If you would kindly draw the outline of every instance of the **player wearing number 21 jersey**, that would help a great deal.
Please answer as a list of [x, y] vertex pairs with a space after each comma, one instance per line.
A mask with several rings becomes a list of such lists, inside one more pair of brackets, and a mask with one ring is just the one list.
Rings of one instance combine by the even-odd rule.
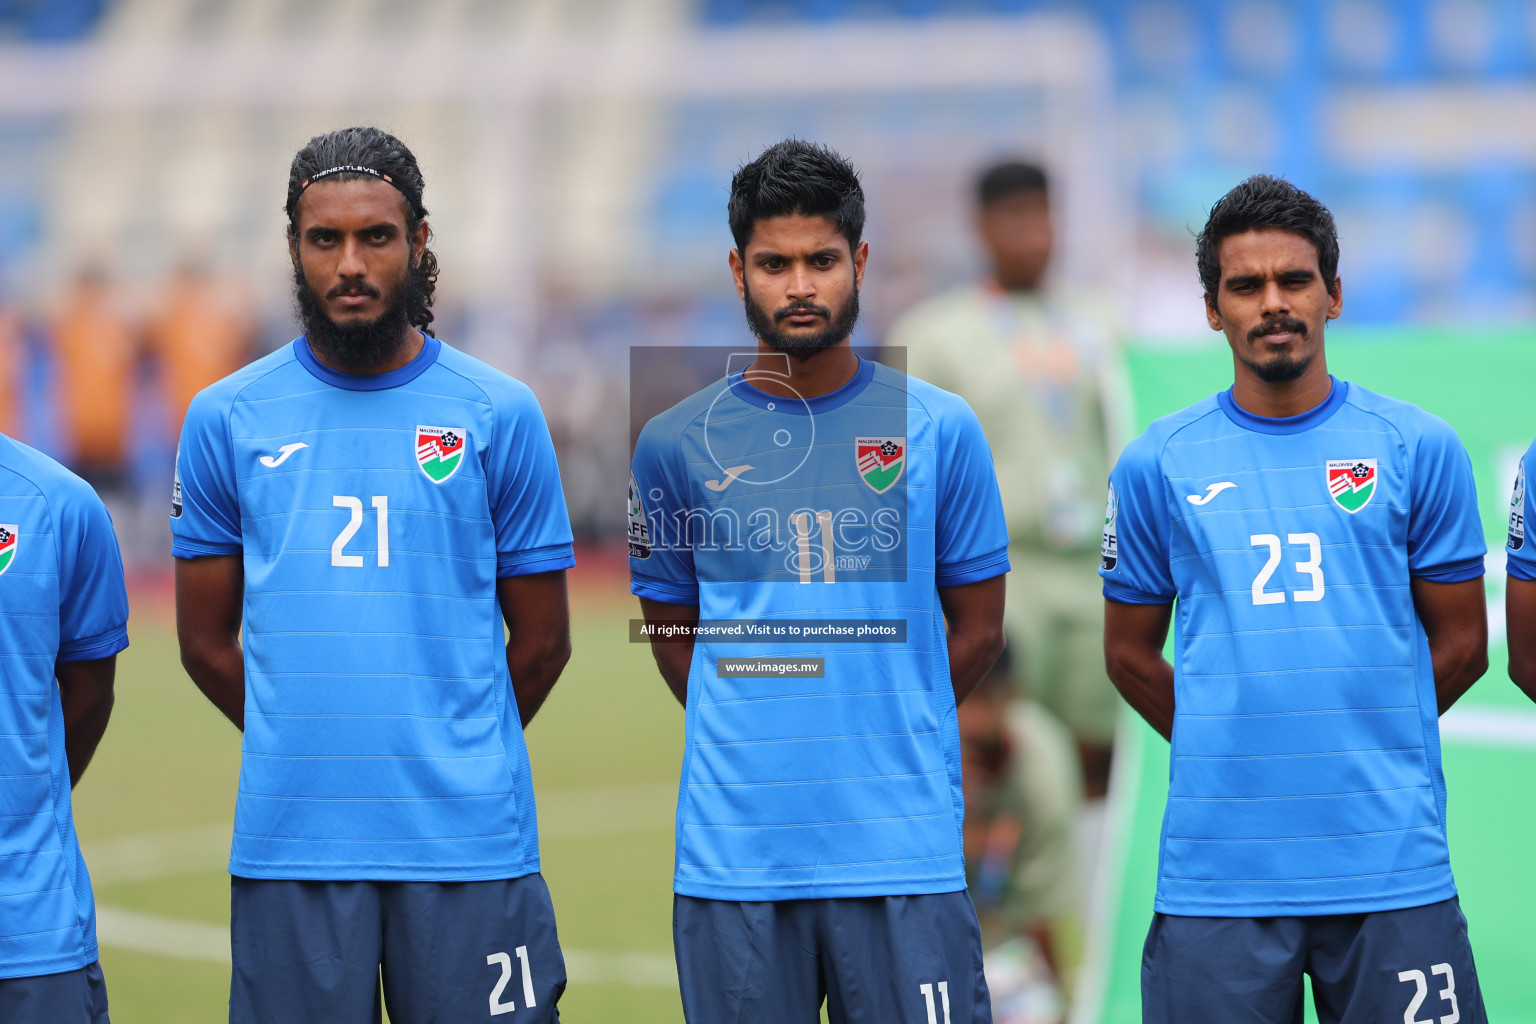
[[[1482, 582], [1484, 549], [1469, 458], [1449, 425], [1419, 409], [1327, 375], [1321, 333], [1342, 303], [1331, 217], [1316, 200], [1283, 181], [1258, 176], [1217, 203], [1201, 242], [1212, 326], [1227, 331], [1237, 365], [1235, 387], [1158, 421], [1124, 451], [1111, 477], [1101, 567], [1108, 618], [1106, 657], [1121, 692], [1172, 742], [1169, 795], [1161, 838], [1155, 918], [1144, 958], [1143, 1003], [1147, 1021], [1301, 1020], [1301, 974], [1310, 974], [1321, 1021], [1395, 1021], [1415, 999], [1445, 1000], [1434, 1017], [1482, 1020], [1481, 1002], [1449, 861], [1437, 718], [1486, 667]], [[1177, 621], [1171, 667], [1160, 655], [1170, 615]]]
[[197, 684], [244, 733], [232, 855], [232, 1022], [303, 1024], [378, 1020], [380, 977], [389, 1015], [396, 1022], [467, 1021], [514, 1012], [518, 1021], [552, 1021], [565, 978], [549, 896], [541, 878], [534, 798], [523, 728], [554, 683], [568, 652], [563, 570], [575, 563], [551, 437], [529, 388], [415, 328], [429, 323], [430, 262], [416, 161], [398, 140], [374, 129], [349, 129], [318, 137], [296, 155], [289, 205], [306, 335], [205, 390], [193, 401], [183, 429], [172, 518], [182, 656]]

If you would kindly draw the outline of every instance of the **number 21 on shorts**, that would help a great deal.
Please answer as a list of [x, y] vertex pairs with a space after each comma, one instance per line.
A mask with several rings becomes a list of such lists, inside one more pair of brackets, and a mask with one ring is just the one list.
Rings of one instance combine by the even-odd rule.
[[[501, 974], [490, 994], [489, 1006], [491, 1017], [512, 1012], [517, 1008], [512, 999], [503, 1000], [504, 993], [513, 976], [511, 957], [506, 951], [489, 954], [486, 960], [487, 966], [500, 966]], [[524, 1005], [531, 1008], [537, 1006], [531, 975], [527, 946], [516, 946], [515, 954], [520, 963]]]

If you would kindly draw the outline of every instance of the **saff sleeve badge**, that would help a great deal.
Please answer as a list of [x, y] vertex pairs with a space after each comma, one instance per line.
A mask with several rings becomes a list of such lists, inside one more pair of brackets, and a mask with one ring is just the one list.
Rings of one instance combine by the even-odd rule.
[[1524, 511], [1526, 492], [1526, 477], [1524, 460], [1522, 459], [1519, 466], [1514, 487], [1511, 495], [1507, 545], [1509, 549], [1518, 551], [1523, 548], [1525, 535]]

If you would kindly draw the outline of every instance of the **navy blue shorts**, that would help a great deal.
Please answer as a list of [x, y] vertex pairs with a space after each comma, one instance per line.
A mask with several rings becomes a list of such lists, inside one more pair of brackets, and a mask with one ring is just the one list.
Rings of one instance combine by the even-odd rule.
[[0, 1020], [8, 1024], [109, 1024], [107, 997], [103, 976], [99, 963], [92, 963], [83, 968], [68, 972], [0, 980]]
[[381, 994], [393, 1024], [438, 1024], [503, 1019], [510, 1024], [541, 1024], [560, 1020], [556, 1006], [567, 982], [548, 888], [538, 873], [516, 879], [478, 882], [341, 882], [232, 879], [231, 943], [233, 964], [230, 1003], [230, 1024], [379, 1024]]
[[1384, 1021], [1409, 1021], [1421, 1024], [1486, 1024], [1487, 1020], [1468, 937], [1466, 921], [1456, 898], [1420, 907], [1374, 913], [1301, 917], [1221, 918], [1154, 915], [1142, 961], [1143, 1021], [1150, 1024], [1300, 1024], [1303, 1020], [1303, 974], [1310, 975], [1319, 1024], [1377, 1024]]
[[860, 898], [741, 902], [674, 896], [674, 939], [685, 1019], [692, 1024], [817, 1024], [824, 999], [830, 1024], [992, 1024], [991, 1005], [983, 972], [980, 933], [970, 895], [964, 891], [943, 894]]

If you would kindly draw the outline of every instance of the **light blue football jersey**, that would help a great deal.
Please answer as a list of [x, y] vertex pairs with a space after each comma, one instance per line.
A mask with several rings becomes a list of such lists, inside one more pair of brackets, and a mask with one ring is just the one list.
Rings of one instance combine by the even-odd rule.
[[378, 375], [344, 374], [320, 364], [302, 338], [206, 389], [193, 400], [182, 431], [172, 522], [175, 556], [244, 555], [243, 641], [246, 678], [245, 730], [230, 872], [252, 878], [450, 881], [517, 877], [539, 869], [535, 808], [528, 758], [509, 678], [496, 579], [568, 568], [574, 564], [570, 529], [551, 438], [537, 402], [527, 386], [428, 336], [418, 357], [401, 369]]
[[1536, 543], [1527, 533], [1532, 513], [1532, 500], [1527, 489], [1527, 473], [1531, 466], [1536, 463], [1536, 442], [1523, 455], [1518, 467], [1511, 497], [1506, 545], [1506, 570], [1508, 575], [1523, 580], [1536, 580]]
[[1429, 904], [1455, 895], [1446, 839], [1446, 796], [1440, 765], [1437, 706], [1430, 650], [1412, 601], [1411, 578], [1450, 583], [1481, 577], [1485, 552], [1469, 458], [1450, 426], [1416, 407], [1337, 380], [1327, 400], [1303, 415], [1278, 419], [1249, 415], [1225, 392], [1163, 419], [1128, 446], [1112, 474], [1101, 571], [1106, 598], [1130, 604], [1175, 601], [1175, 705], [1168, 803], [1162, 833], [1156, 910], [1193, 916], [1289, 916], [1373, 912]]
[[[791, 621], [900, 622], [903, 642], [759, 641], [744, 636], [695, 642], [690, 672], [676, 839], [675, 892], [689, 896], [743, 901], [937, 893], [964, 889], [961, 776], [956, 715], [939, 589], [993, 578], [1007, 572], [1007, 535], [990, 450], [973, 412], [962, 399], [866, 359], [851, 381], [833, 393], [808, 399], [775, 398], [732, 374], [646, 424], [634, 453], [630, 506], [632, 591], [655, 601], [699, 606], [700, 618], [752, 625]], [[822, 658], [819, 678], [722, 678], [719, 659]]]
[[55, 675], [56, 662], [106, 659], [127, 647], [128, 606], [121, 559], [108, 512], [90, 486], [45, 455], [0, 434], [0, 665], [0, 881], [0, 979], [74, 971], [97, 960], [93, 894], [74, 828], [61, 701]]

